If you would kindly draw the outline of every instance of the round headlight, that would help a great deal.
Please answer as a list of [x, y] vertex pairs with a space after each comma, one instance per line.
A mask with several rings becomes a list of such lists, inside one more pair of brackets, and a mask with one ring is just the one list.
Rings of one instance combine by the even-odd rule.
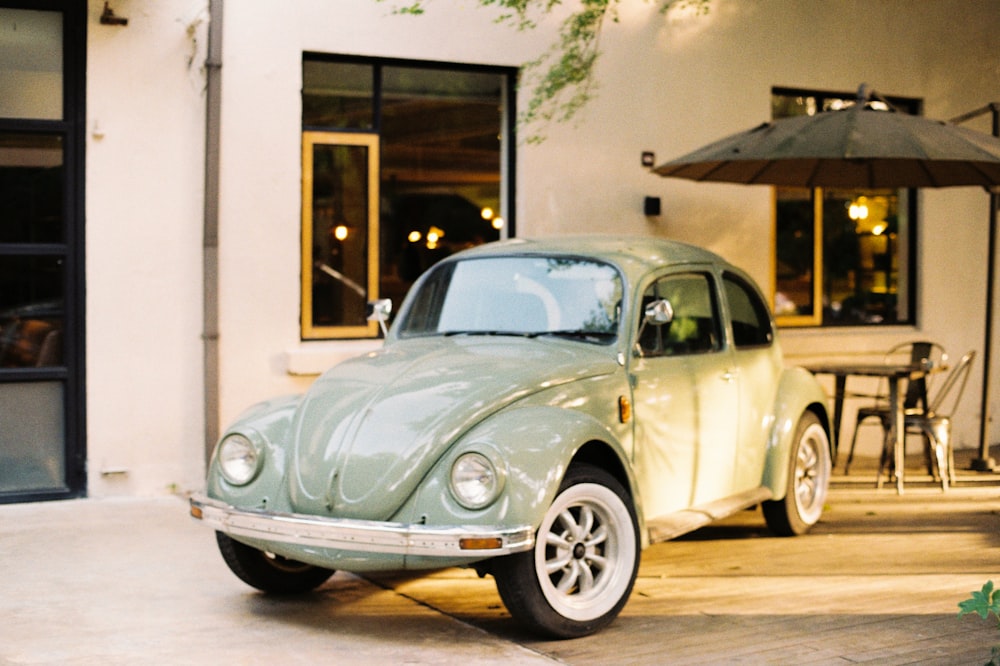
[[244, 435], [236, 433], [226, 436], [220, 444], [217, 458], [220, 470], [226, 480], [235, 485], [244, 485], [250, 482], [256, 475], [259, 470], [262, 458], [260, 451], [250, 439]]
[[487, 457], [478, 453], [470, 452], [463, 454], [457, 458], [452, 467], [451, 474], [451, 489], [456, 499], [465, 507], [471, 509], [477, 509], [482, 508], [493, 502], [498, 496], [501, 486], [501, 479], [495, 467]]

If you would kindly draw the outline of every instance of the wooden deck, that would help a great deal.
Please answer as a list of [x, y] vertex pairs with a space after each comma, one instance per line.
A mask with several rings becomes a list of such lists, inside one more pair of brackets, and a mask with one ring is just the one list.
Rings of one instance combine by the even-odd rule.
[[1000, 580], [1000, 475], [963, 472], [959, 485], [945, 494], [921, 470], [916, 457], [904, 496], [897, 496], [894, 487], [874, 488], [874, 461], [857, 461], [849, 478], [837, 469], [825, 516], [809, 535], [786, 539], [769, 536], [758, 510], [747, 510], [723, 522], [646, 550], [633, 594], [619, 620], [598, 635], [571, 641], [539, 641], [515, 626], [505, 611], [489, 578], [480, 580], [470, 571], [452, 569], [421, 577], [386, 577], [377, 582], [417, 601], [565, 664], [982, 664], [990, 659], [990, 647], [1000, 643], [998, 627], [975, 616], [957, 617], [958, 604], [989, 579]]

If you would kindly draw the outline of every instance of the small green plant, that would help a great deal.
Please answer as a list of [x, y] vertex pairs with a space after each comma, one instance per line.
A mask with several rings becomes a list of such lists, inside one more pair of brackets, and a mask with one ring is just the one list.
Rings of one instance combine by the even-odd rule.
[[[992, 615], [1000, 629], [1000, 590], [994, 590], [993, 580], [985, 582], [981, 590], [972, 592], [970, 598], [959, 603], [959, 617], [974, 613], [979, 615], [983, 620], [987, 620]], [[985, 666], [1000, 666], [1000, 646], [993, 646], [991, 659]]]

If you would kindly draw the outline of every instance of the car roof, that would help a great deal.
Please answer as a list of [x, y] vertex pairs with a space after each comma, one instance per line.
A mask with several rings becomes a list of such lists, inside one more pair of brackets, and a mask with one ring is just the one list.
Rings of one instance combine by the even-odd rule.
[[485, 244], [460, 253], [454, 258], [463, 258], [477, 256], [513, 256], [531, 254], [555, 254], [590, 257], [617, 265], [633, 278], [656, 268], [670, 265], [699, 264], [709, 263], [732, 268], [728, 262], [718, 255], [706, 249], [679, 241], [651, 237], [598, 235], [568, 235], [534, 239], [517, 238]]

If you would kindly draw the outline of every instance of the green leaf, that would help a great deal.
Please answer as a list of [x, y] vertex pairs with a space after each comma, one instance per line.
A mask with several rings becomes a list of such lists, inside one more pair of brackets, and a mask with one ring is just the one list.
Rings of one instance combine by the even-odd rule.
[[963, 601], [958, 604], [960, 609], [959, 616], [975, 613], [985, 620], [991, 612], [1000, 619], [1000, 595], [994, 589], [994, 585], [992, 580], [985, 582], [981, 590], [971, 592], [971, 598]]

